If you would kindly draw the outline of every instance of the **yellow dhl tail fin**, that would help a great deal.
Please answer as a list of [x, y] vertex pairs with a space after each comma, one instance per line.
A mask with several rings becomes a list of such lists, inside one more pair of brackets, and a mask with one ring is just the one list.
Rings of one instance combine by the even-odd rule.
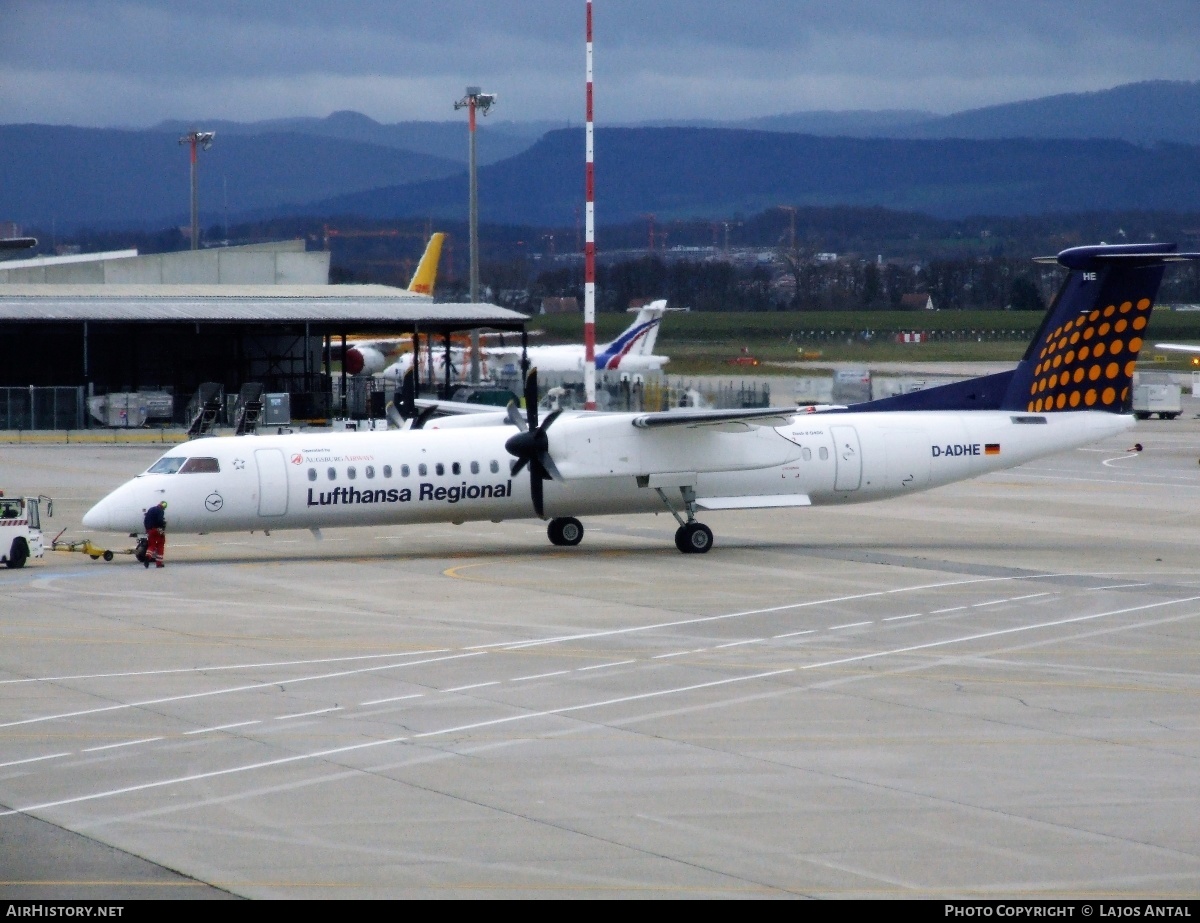
[[411, 293], [432, 296], [445, 233], [439, 232], [432, 234], [427, 246], [407, 289]]

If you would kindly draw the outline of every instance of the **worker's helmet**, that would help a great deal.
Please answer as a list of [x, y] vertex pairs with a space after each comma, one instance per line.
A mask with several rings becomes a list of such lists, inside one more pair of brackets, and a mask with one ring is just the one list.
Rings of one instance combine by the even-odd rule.
[[168, 508], [168, 504], [166, 500], [164, 500], [160, 502], [159, 506], [164, 509]]

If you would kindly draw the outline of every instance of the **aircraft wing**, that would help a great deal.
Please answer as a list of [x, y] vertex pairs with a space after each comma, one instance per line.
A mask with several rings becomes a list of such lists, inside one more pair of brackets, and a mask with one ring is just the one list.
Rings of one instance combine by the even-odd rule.
[[491, 405], [462, 402], [446, 401], [435, 399], [421, 398], [414, 401], [415, 405], [420, 409], [433, 408], [446, 415], [464, 415], [499, 414], [502, 418], [506, 413], [505, 409]]
[[674, 426], [700, 427], [705, 426], [711, 427], [739, 424], [750, 426], [778, 427], [789, 423], [800, 411], [783, 408], [754, 409], [673, 410], [635, 415], [631, 422], [636, 427], [645, 429]]

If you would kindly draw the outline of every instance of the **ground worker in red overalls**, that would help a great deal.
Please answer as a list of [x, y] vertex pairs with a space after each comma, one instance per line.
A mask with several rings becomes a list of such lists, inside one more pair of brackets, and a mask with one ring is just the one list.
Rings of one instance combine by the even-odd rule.
[[144, 518], [144, 525], [147, 535], [147, 545], [144, 562], [144, 566], [149, 569], [152, 559], [158, 569], [164, 567], [165, 535], [166, 528], [165, 513], [168, 504], [165, 500], [147, 509]]

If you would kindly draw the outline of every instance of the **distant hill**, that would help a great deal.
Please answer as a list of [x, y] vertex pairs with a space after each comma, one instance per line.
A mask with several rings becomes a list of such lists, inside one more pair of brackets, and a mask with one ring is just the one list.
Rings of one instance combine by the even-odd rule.
[[934, 113], [918, 110], [814, 110], [735, 120], [655, 120], [618, 127], [676, 127], [735, 128], [826, 136], [863, 137], [892, 137], [899, 131], [906, 131], [939, 117]]
[[[0, 216], [26, 226], [48, 226], [53, 222], [63, 231], [83, 225], [144, 227], [187, 222], [190, 206], [188, 155], [178, 143], [178, 132], [126, 131], [33, 125], [0, 125]], [[329, 196], [331, 192], [350, 193], [403, 182], [421, 181], [463, 172], [461, 163], [382, 146], [304, 135], [276, 133], [256, 135], [219, 134], [211, 149], [200, 154], [198, 179], [203, 224], [222, 221], [227, 203], [230, 214], [269, 209]]]
[[[217, 131], [220, 137], [231, 135], [262, 135], [291, 133], [370, 144], [410, 151], [466, 164], [468, 160], [468, 134], [466, 113], [460, 113], [457, 119], [442, 121], [411, 121], [383, 124], [355, 111], [338, 111], [324, 118], [295, 118], [248, 122], [234, 122], [222, 120], [164, 121], [152, 130], [181, 134], [194, 127]], [[528, 148], [546, 131], [562, 127], [562, 123], [497, 121], [493, 116], [477, 119], [477, 155], [479, 164], [488, 164], [511, 157]], [[451, 111], [451, 100], [446, 109]]]
[[[652, 211], [662, 219], [752, 213], [781, 204], [878, 206], [948, 217], [982, 214], [1006, 215], [1129, 209], [1200, 210], [1200, 147], [1164, 144], [1149, 149], [1120, 141], [1012, 139], [995, 141], [856, 139], [717, 129], [598, 129], [596, 138], [597, 214], [600, 223], [627, 222]], [[480, 170], [480, 210], [485, 221], [544, 226], [569, 226], [582, 199], [582, 130], [562, 130], [549, 133], [525, 153]], [[399, 216], [464, 217], [467, 205], [465, 176], [392, 187], [322, 200], [300, 208], [314, 214], [351, 213], [372, 217]]]
[[743, 128], [825, 136], [946, 139], [1053, 138], [1107, 138], [1148, 145], [1161, 141], [1200, 144], [1200, 82], [1146, 81], [1094, 92], [1058, 95], [964, 111], [943, 116], [917, 110], [805, 111], [741, 120], [662, 120], [645, 123], [645, 127], [678, 127]]
[[[600, 222], [619, 222], [643, 215], [722, 218], [784, 204], [880, 206], [945, 217], [1123, 209], [1196, 209], [1196, 145], [1200, 145], [1200, 83], [1154, 81], [1085, 94], [1068, 94], [938, 117], [920, 111], [804, 112], [696, 126], [600, 127], [597, 148]], [[217, 131], [217, 142], [200, 160], [202, 223], [249, 219], [300, 214], [360, 214], [370, 217], [466, 217], [466, 118], [381, 124], [357, 112], [337, 112], [325, 118], [298, 118], [246, 123], [224, 121], [166, 122], [152, 130], [91, 129], [33, 125], [0, 126], [0, 218], [29, 227], [156, 227], [187, 222], [187, 161], [176, 140], [192, 126]], [[486, 220], [570, 227], [582, 200], [582, 130], [494, 120], [480, 119], [481, 198]]]
[[1000, 138], [1096, 138], [1119, 139], [1138, 144], [1151, 144], [1160, 140], [1200, 145], [1200, 82], [1147, 81], [1089, 93], [1066, 94], [966, 111], [906, 126], [897, 126], [890, 134], [895, 137], [995, 139]]

